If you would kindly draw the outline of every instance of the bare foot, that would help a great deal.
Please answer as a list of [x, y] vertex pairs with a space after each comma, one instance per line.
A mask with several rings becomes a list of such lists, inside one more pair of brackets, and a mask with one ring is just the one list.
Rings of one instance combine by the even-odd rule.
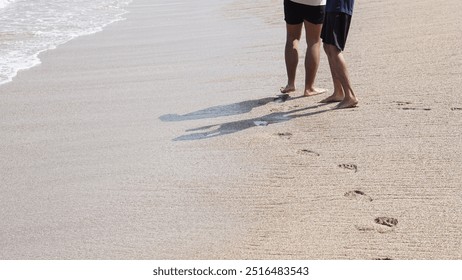
[[325, 93], [327, 92], [327, 89], [319, 88], [314, 88], [310, 89], [305, 89], [304, 96], [313, 96]]
[[323, 103], [329, 103], [340, 102], [344, 99], [344, 95], [343, 94], [333, 93], [332, 95], [318, 102]]
[[295, 87], [296, 86], [288, 85], [284, 87], [282, 87], [280, 88], [280, 92], [285, 94], [287, 93], [294, 92], [296, 90]]
[[335, 108], [336, 109], [343, 109], [356, 107], [358, 103], [358, 101], [355, 97], [355, 99], [351, 99], [345, 100], [345, 99], [338, 104]]

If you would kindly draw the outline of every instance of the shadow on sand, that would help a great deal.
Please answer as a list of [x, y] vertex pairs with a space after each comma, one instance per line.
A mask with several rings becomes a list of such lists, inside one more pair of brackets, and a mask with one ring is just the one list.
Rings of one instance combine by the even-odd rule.
[[159, 120], [166, 122], [172, 122], [192, 120], [205, 119], [221, 117], [237, 115], [247, 113], [253, 109], [258, 107], [263, 106], [274, 100], [275, 99], [270, 97], [254, 100], [250, 100], [232, 104], [217, 106], [212, 107], [197, 111], [182, 115], [174, 114], [169, 114], [160, 116]]
[[[256, 126], [266, 126], [271, 124], [284, 122], [295, 118], [306, 117], [327, 112], [332, 110], [331, 108], [321, 110], [311, 111], [324, 106], [328, 104], [320, 104], [314, 106], [302, 108], [284, 112], [274, 112], [260, 117], [205, 126], [187, 130], [188, 134], [183, 135], [173, 139], [173, 141], [185, 141], [206, 139], [230, 134], [244, 130]], [[166, 115], [159, 117], [163, 121], [177, 121], [201, 119], [235, 115], [250, 112], [253, 108], [265, 105], [270, 102], [274, 101], [274, 98], [265, 98], [263, 99], [247, 101], [234, 104], [220, 106], [216, 106], [184, 115], [178, 115], [172, 114]]]

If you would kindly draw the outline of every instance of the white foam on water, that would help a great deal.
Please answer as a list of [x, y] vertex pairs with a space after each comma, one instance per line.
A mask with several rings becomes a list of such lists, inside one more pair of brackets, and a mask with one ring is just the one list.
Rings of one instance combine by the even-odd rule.
[[14, 2], [17, 0], [0, 0], [0, 9], [3, 8], [12, 2]]
[[100, 31], [107, 25], [123, 19], [123, 15], [127, 12], [126, 8], [133, 0], [56, 0], [52, 1], [46, 0], [0, 0], [0, 85], [11, 81], [17, 75], [18, 71], [27, 69], [40, 64], [39, 54], [44, 51], [52, 49], [77, 37], [92, 34]]

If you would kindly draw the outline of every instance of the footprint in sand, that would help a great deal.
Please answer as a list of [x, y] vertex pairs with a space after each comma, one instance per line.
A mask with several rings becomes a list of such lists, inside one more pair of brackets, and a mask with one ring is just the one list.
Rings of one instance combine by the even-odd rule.
[[355, 173], [358, 172], [358, 168], [356, 164], [339, 164], [338, 167], [345, 169], [354, 171]]
[[286, 139], [290, 139], [293, 135], [292, 133], [284, 132], [282, 133], [277, 133], [276, 135], [280, 137], [281, 138]]
[[378, 217], [374, 219], [375, 225], [355, 225], [356, 229], [359, 231], [364, 232], [368, 232], [375, 231], [379, 233], [388, 233], [393, 232], [396, 227], [398, 223], [398, 219], [389, 217]]
[[392, 227], [396, 227], [398, 223], [398, 220], [396, 218], [386, 217], [378, 217], [374, 219], [374, 222], [377, 224], [385, 226], [392, 228]]
[[302, 155], [320, 156], [320, 154], [314, 151], [306, 149], [301, 149], [303, 150], [299, 150], [298, 153]]
[[389, 233], [394, 232], [396, 227], [398, 223], [398, 219], [389, 217], [378, 217], [374, 219], [374, 224], [366, 223], [368, 224], [360, 225], [355, 225], [355, 227], [358, 231], [363, 232], [377, 232], [381, 234], [385, 234]]
[[[402, 107], [399, 109], [406, 110], [420, 110], [429, 111], [432, 109], [428, 108], [423, 108], [407, 107]], [[411, 102], [396, 101], [392, 102], [395, 103], [399, 106], [411, 105], [413, 103]]]
[[370, 196], [361, 191], [357, 190], [353, 190], [355, 191], [350, 191], [345, 193], [344, 196], [351, 199], [355, 199], [361, 201], [365, 201], [372, 202], [373, 200]]
[[404, 107], [400, 109], [405, 110], [420, 110], [429, 111], [431, 110], [430, 108], [426, 108], [420, 109], [418, 108]]
[[395, 102], [398, 106], [402, 106], [412, 104], [412, 102], [400, 101], [394, 101], [394, 104]]

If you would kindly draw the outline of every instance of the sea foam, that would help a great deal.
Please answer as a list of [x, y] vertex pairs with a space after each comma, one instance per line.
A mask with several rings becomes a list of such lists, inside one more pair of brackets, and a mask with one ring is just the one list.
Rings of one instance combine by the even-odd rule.
[[116, 21], [123, 20], [123, 15], [127, 12], [126, 8], [133, 0], [36, 0], [32, 1], [18, 0], [0, 0], [0, 85], [9, 82], [17, 75], [18, 71], [30, 68], [41, 63], [38, 56], [41, 52], [52, 49], [77, 37], [94, 33], [101, 31], [104, 27]]

